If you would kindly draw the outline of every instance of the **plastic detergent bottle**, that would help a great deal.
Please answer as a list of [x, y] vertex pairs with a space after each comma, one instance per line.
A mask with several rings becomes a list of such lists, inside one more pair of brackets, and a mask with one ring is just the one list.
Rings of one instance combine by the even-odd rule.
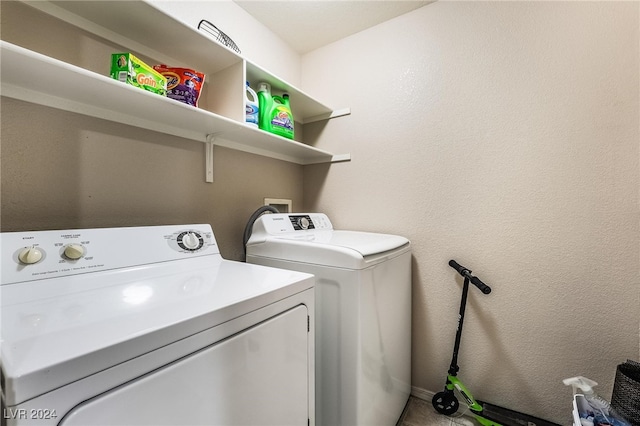
[[269, 84], [264, 82], [260, 82], [257, 89], [258, 94], [259, 106], [259, 128], [263, 130], [270, 131], [270, 120], [268, 117], [268, 111], [272, 110], [273, 101], [271, 93], [271, 88]]
[[258, 96], [254, 90], [250, 86], [249, 82], [247, 80], [246, 84], [245, 97], [246, 117], [245, 122], [250, 125], [257, 127], [259, 127], [259, 100]]
[[271, 113], [271, 122], [272, 128], [271, 132], [290, 139], [294, 139], [294, 121], [289, 102], [289, 95], [285, 93], [282, 97], [277, 96], [273, 96], [273, 105]]
[[286, 93], [282, 97], [276, 96], [272, 96], [271, 91], [271, 86], [267, 83], [261, 82], [258, 87], [259, 111], [259, 128], [290, 139], [294, 138], [294, 121], [289, 102], [289, 97]]
[[630, 426], [621, 416], [617, 414], [608, 401], [603, 398], [594, 392], [593, 387], [597, 385], [597, 382], [581, 376], [565, 379], [564, 378], [563, 383], [568, 386], [572, 386], [574, 394], [582, 394], [589, 405], [589, 411], [583, 414], [587, 417], [580, 417], [581, 426], [596, 426], [601, 425], [624, 426]]

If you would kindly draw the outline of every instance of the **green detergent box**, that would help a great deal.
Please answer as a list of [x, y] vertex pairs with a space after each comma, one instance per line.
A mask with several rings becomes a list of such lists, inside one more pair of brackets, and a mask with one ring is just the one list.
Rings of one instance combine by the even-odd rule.
[[112, 54], [111, 67], [111, 76], [112, 78], [130, 85], [164, 96], [167, 94], [167, 79], [159, 73], [131, 53], [117, 53]]

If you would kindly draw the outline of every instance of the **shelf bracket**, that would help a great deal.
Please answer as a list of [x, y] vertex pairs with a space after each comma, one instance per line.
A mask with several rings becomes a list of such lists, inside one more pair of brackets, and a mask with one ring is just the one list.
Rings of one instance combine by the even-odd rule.
[[344, 109], [335, 110], [329, 113], [315, 116], [307, 118], [302, 121], [302, 124], [306, 124], [315, 122], [320, 121], [324, 121], [335, 118], [344, 116], [352, 114], [350, 108], [342, 108]]
[[214, 142], [216, 138], [216, 134], [209, 134], [206, 136], [205, 149], [205, 181], [208, 183], [213, 183], [213, 158]]
[[331, 159], [331, 163], [346, 162], [352, 161], [351, 160], [351, 155], [349, 154], [339, 154], [337, 155], [333, 155]]

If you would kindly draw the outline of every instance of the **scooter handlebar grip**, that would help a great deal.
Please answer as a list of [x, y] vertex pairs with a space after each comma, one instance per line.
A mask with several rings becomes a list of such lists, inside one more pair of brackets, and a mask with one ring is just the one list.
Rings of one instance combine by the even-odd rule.
[[465, 275], [464, 271], [468, 271], [467, 269], [460, 265], [454, 260], [450, 260], [449, 262], [449, 266], [450, 266], [463, 276]]
[[477, 287], [485, 294], [487, 294], [491, 293], [491, 288], [485, 284], [478, 278], [474, 276], [474, 277], [471, 278], [471, 282]]
[[491, 288], [485, 284], [478, 278], [471, 275], [471, 271], [463, 266], [459, 264], [454, 260], [450, 260], [448, 265], [453, 268], [462, 276], [468, 279], [485, 294], [489, 294], [491, 292]]

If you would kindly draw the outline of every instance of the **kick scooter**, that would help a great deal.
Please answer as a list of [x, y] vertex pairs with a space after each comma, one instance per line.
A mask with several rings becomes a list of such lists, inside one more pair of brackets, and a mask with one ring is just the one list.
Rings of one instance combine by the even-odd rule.
[[448, 373], [444, 391], [436, 393], [432, 399], [432, 403], [437, 412], [450, 416], [458, 410], [459, 406], [458, 400], [453, 391], [459, 391], [469, 408], [475, 419], [483, 426], [559, 426], [552, 422], [474, 399], [471, 393], [456, 375], [459, 370], [457, 363], [469, 284], [473, 284], [485, 294], [489, 294], [492, 290], [478, 278], [472, 275], [470, 270], [460, 265], [454, 260], [450, 260], [449, 265], [457, 271], [464, 279], [456, 336], [452, 360]]
[[457, 389], [464, 399], [477, 421], [484, 426], [503, 426], [500, 424], [490, 419], [483, 415], [483, 406], [480, 402], [476, 401], [470, 392], [457, 376], [459, 369], [457, 362], [465, 313], [466, 303], [469, 287], [469, 283], [473, 284], [485, 294], [491, 293], [491, 288], [485, 284], [478, 278], [470, 274], [472, 271], [460, 265], [454, 260], [450, 260], [449, 265], [457, 271], [464, 279], [462, 295], [452, 361], [449, 369], [444, 391], [436, 393], [432, 399], [432, 403], [437, 412], [450, 416], [458, 410], [459, 406], [459, 402], [453, 390]]

